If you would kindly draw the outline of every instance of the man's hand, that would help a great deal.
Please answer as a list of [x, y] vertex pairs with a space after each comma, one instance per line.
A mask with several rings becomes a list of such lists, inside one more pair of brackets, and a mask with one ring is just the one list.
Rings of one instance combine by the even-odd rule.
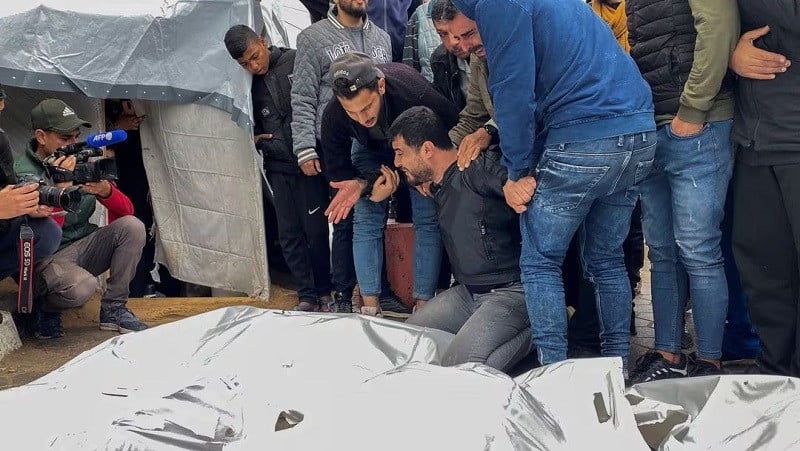
[[432, 194], [431, 188], [432, 182], [427, 182], [420, 184], [415, 186], [415, 187], [419, 193], [426, 197], [433, 197], [433, 192]]
[[766, 26], [744, 33], [740, 38], [729, 63], [730, 69], [740, 76], [753, 79], [765, 80], [774, 79], [777, 73], [785, 72], [792, 63], [783, 55], [770, 52], [760, 49], [754, 46], [753, 41], [769, 33], [769, 26]]
[[458, 155], [457, 164], [458, 168], [462, 171], [469, 167], [470, 163], [476, 159], [480, 153], [482, 151], [488, 148], [491, 142], [491, 137], [487, 131], [482, 127], [463, 138], [459, 146], [457, 154]]
[[140, 117], [133, 114], [122, 114], [112, 125], [112, 129], [120, 129], [129, 131], [134, 130], [138, 130], [145, 117]]
[[[50, 163], [51, 166], [58, 167], [62, 168], [69, 171], [74, 171], [77, 162], [75, 156], [63, 156], [56, 159]], [[73, 185], [73, 182], [69, 181], [67, 182], [57, 183], [54, 185], [60, 188], [65, 188]]]
[[677, 116], [673, 118], [670, 124], [670, 128], [673, 134], [680, 137], [688, 137], [693, 136], [699, 134], [703, 130], [704, 124], [698, 124], [687, 122], [682, 120]]
[[305, 175], [309, 176], [313, 176], [317, 175], [321, 172], [321, 168], [320, 164], [319, 159], [313, 159], [307, 161], [300, 165], [301, 170]]
[[365, 180], [357, 179], [352, 180], [345, 180], [337, 182], [330, 182], [330, 186], [338, 190], [337, 194], [334, 196], [324, 214], [328, 217], [328, 222], [335, 224], [346, 218], [360, 197], [363, 190], [367, 184]]
[[30, 184], [16, 188], [11, 184], [0, 190], [0, 219], [9, 219], [35, 212], [38, 206], [39, 196], [37, 184]]
[[526, 205], [531, 201], [537, 184], [533, 176], [525, 176], [516, 181], [508, 180], [503, 187], [503, 190], [507, 204], [518, 213], [522, 213], [527, 210]]
[[48, 206], [43, 205], [39, 205], [36, 210], [27, 214], [32, 218], [45, 218], [51, 216], [53, 208]]
[[102, 180], [98, 182], [88, 182], [84, 184], [80, 185], [82, 193], [98, 196], [102, 198], [108, 198], [111, 194], [112, 190], [112, 186], [110, 182], [106, 180]]
[[262, 140], [268, 140], [272, 139], [273, 135], [271, 134], [258, 134], [260, 135], [255, 135], [253, 139], [255, 145], [258, 145], [258, 142]]
[[372, 192], [369, 199], [374, 202], [380, 202], [386, 199], [396, 191], [399, 184], [399, 174], [395, 171], [390, 169], [386, 166], [382, 165], [380, 170], [381, 174], [376, 180], [372, 188]]
[[417, 312], [425, 306], [428, 301], [422, 300], [416, 300], [413, 308], [412, 313], [416, 313]]

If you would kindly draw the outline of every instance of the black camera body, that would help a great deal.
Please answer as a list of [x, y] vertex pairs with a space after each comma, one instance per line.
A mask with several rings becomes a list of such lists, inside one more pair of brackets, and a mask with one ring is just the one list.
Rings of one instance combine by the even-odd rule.
[[73, 179], [74, 183], [79, 184], [90, 182], [97, 182], [103, 180], [116, 181], [118, 177], [114, 158], [104, 158], [94, 161], [89, 161], [90, 158], [103, 156], [103, 150], [98, 148], [92, 148], [84, 145], [82, 146], [71, 145], [63, 147], [54, 153], [51, 158], [55, 159], [64, 156], [75, 156], [76, 160], [76, 166], [73, 172]]
[[23, 174], [18, 177], [18, 182], [15, 187], [20, 187], [32, 184], [38, 185], [39, 199], [39, 204], [62, 209], [69, 212], [77, 212], [80, 207], [82, 196], [78, 186], [72, 186], [65, 188], [61, 188], [53, 186], [49, 186], [45, 180], [34, 174]]

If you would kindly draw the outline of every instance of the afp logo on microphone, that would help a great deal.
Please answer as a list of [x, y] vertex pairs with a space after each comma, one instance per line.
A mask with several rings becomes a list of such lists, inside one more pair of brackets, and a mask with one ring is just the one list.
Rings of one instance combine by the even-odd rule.
[[112, 140], [113, 136], [112, 132], [108, 132], [104, 134], [100, 133], [92, 135], [87, 143], [88, 144], [95, 144], [106, 143]]

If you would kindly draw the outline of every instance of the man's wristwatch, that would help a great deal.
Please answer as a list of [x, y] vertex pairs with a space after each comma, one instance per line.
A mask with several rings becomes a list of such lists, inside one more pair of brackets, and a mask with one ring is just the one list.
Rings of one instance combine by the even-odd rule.
[[488, 133], [491, 139], [490, 143], [492, 144], [496, 144], [499, 140], [499, 133], [497, 128], [490, 124], [484, 124], [483, 126], [484, 130]]

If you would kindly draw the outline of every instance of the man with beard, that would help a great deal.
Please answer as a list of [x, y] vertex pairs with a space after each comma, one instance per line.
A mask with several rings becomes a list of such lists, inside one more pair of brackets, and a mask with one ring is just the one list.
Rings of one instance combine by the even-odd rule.
[[[392, 121], [404, 111], [415, 106], [427, 106], [440, 115], [447, 126], [455, 125], [457, 112], [451, 103], [437, 92], [418, 72], [400, 62], [377, 66], [369, 56], [362, 53], [347, 53], [331, 64], [331, 76], [337, 101], [332, 101], [325, 110], [322, 133], [325, 162], [332, 185], [338, 191], [326, 212], [330, 222], [336, 223], [349, 216], [350, 211], [355, 206], [353, 251], [359, 284], [364, 302], [362, 313], [375, 315], [381, 312], [378, 301], [381, 290], [381, 269], [383, 262], [383, 233], [386, 221], [387, 201], [373, 202], [365, 196], [380, 173], [381, 165], [391, 166], [393, 153], [390, 144], [388, 130]], [[435, 207], [422, 186], [418, 189], [409, 189], [415, 235], [413, 297], [420, 304], [433, 297], [441, 258], [441, 243], [435, 216]], [[350, 154], [350, 141], [356, 139], [364, 149], [361, 156], [365, 160], [356, 168]]]
[[[328, 73], [331, 61], [344, 54], [357, 51], [366, 53], [377, 63], [391, 62], [391, 46], [388, 34], [373, 24], [366, 16], [367, 0], [335, 0], [335, 5], [330, 11], [327, 18], [311, 25], [298, 35], [291, 94], [293, 150], [301, 170], [307, 176], [312, 177], [327, 171], [320, 163], [322, 114], [326, 106], [333, 96]], [[333, 262], [332, 271], [332, 281], [337, 309], [345, 309], [352, 301], [352, 295], [356, 280], [353, 258], [353, 229], [352, 220], [345, 220], [334, 225], [331, 253]], [[302, 301], [297, 308], [311, 312], [319, 307], [315, 304]], [[309, 210], [312, 214], [318, 211]]]
[[[501, 164], [499, 153], [491, 150], [480, 154], [469, 167], [462, 171], [457, 167], [457, 153], [439, 117], [427, 107], [415, 107], [406, 111], [395, 120], [389, 131], [394, 151], [394, 165], [404, 173], [409, 184], [417, 186], [432, 182], [433, 197], [445, 249], [452, 258], [453, 273], [460, 284], [439, 294], [416, 310], [406, 323], [448, 331], [456, 335], [442, 357], [443, 365], [454, 365], [467, 362], [481, 363], [506, 372], [531, 351], [530, 329], [519, 266], [520, 236], [518, 215], [506, 204], [503, 189], [508, 174]], [[386, 198], [398, 188], [400, 176], [384, 165], [371, 191], [370, 201], [379, 201]]]

